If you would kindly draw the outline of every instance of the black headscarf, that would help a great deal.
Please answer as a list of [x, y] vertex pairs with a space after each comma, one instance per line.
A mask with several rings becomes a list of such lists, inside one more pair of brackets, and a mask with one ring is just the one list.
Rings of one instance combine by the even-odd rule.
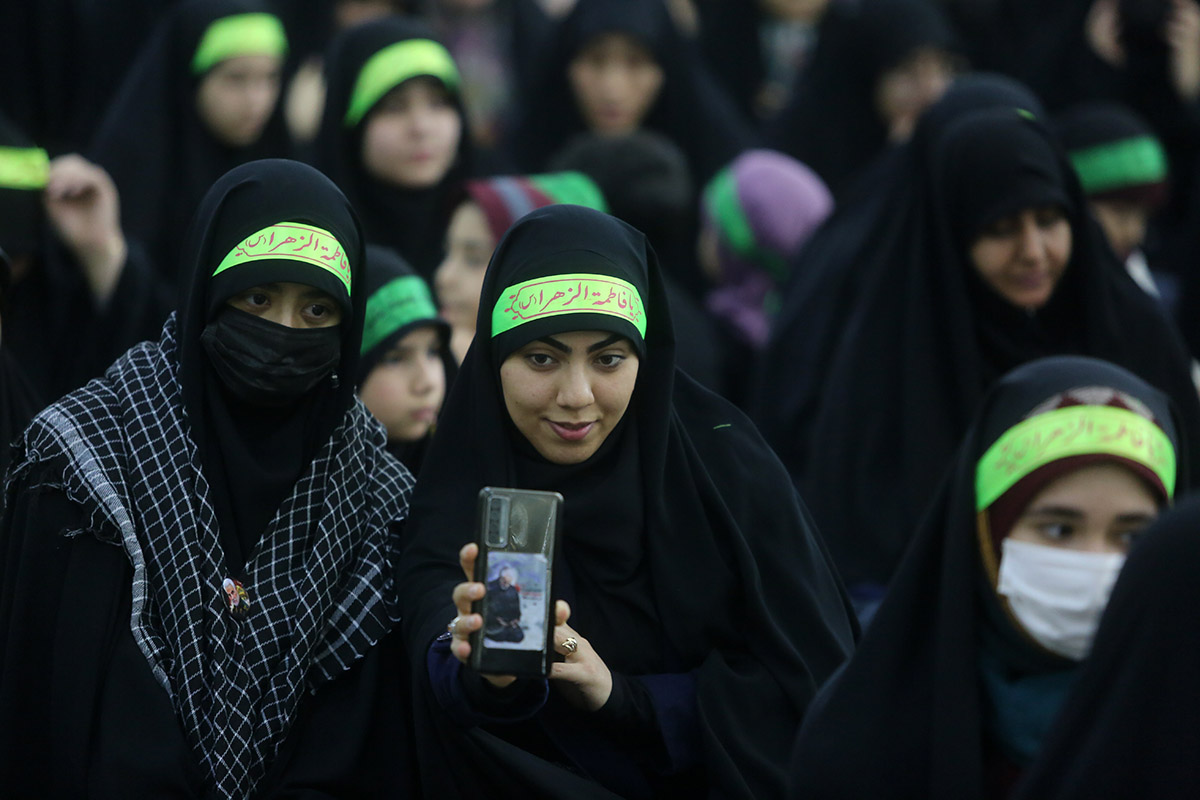
[[813, 235], [789, 266], [789, 281], [782, 293], [781, 309], [774, 320], [766, 352], [761, 360], [751, 399], [752, 417], [795, 478], [802, 479], [816, 408], [825, 396], [828, 373], [840, 342], [861, 295], [875, 280], [873, 270], [891, 269], [890, 260], [876, 252], [878, 242], [899, 240], [918, 219], [925, 192], [923, 174], [934, 157], [933, 148], [946, 126], [965, 114], [984, 108], [1020, 108], [1044, 119], [1044, 111], [1038, 99], [1022, 84], [996, 73], [971, 73], [957, 78], [941, 99], [921, 115], [911, 140], [879, 157], [869, 171], [871, 176], [835, 206], [834, 212]]
[[347, 114], [360, 73], [371, 57], [391, 44], [413, 39], [437, 40], [428, 26], [416, 20], [389, 16], [352, 27], [335, 38], [326, 57], [325, 70], [327, 91], [324, 112], [315, 144], [314, 163], [346, 192], [362, 219], [367, 241], [392, 247], [423, 276], [429, 279], [442, 257], [445, 232], [461, 182], [471, 175], [471, 136], [461, 94], [452, 87], [445, 87], [462, 123], [457, 156], [446, 175], [433, 187], [414, 189], [393, 185], [371, 175], [363, 165], [363, 135], [372, 110], [368, 109], [353, 127], [346, 124]]
[[189, 265], [182, 262], [180, 245], [200, 201], [212, 183], [236, 165], [258, 158], [288, 156], [289, 145], [279, 101], [258, 140], [247, 147], [234, 148], [216, 139], [201, 120], [196, 107], [197, 89], [205, 74], [193, 74], [192, 64], [203, 37], [213, 22], [244, 13], [270, 13], [270, 7], [261, 0], [188, 0], [171, 9], [161, 20], [130, 69], [88, 149], [88, 156], [106, 169], [118, 187], [121, 203], [121, 220], [125, 233], [145, 245], [156, 269], [172, 286], [187, 279]]
[[879, 78], [921, 48], [933, 48], [956, 54], [959, 46], [955, 32], [938, 4], [917, 0], [867, 0], [857, 3], [831, 3], [818, 26], [818, 41], [811, 61], [797, 81], [787, 104], [765, 131], [765, 145], [795, 157], [815, 170], [840, 200], [852, 178], [888, 146], [888, 131], [876, 107], [875, 95]]
[[[1180, 336], [1156, 301], [1139, 288], [1119, 264], [1090, 213], [1069, 162], [1044, 126], [1011, 108], [979, 110], [951, 123], [928, 153], [933, 157], [921, 170], [921, 194], [902, 227], [874, 240], [861, 265], [863, 280], [854, 314], [845, 324], [812, 417], [810, 442], [800, 469], [801, 488], [848, 584], [886, 583], [967, 424], [970, 413], [991, 383], [1015, 366], [1041, 356], [1071, 353], [1102, 357], [1128, 369], [1172, 397], [1189, 429], [1200, 426], [1200, 406]], [[987, 220], [1046, 203], [1061, 205], [1071, 226], [1072, 250], [1066, 269], [1049, 302], [1032, 314], [1013, 306], [985, 285], [968, 258], [967, 244]]]
[[[439, 335], [446, 390], [450, 387], [457, 372], [457, 364], [449, 347], [450, 325], [437, 315], [428, 286], [406, 261], [390, 248], [369, 244], [366, 248], [367, 267], [365, 281], [367, 300], [363, 344], [355, 382], [360, 388], [370, 373], [385, 355], [403, 338], [416, 329], [428, 326], [436, 329]], [[414, 442], [389, 441], [388, 449], [414, 473], [418, 473], [432, 431]], [[401, 281], [400, 287], [413, 280], [420, 281], [418, 287], [411, 284], [397, 295], [389, 292]]]
[[[449, 592], [462, 578], [457, 549], [473, 538], [475, 496], [486, 485], [558, 490], [567, 501], [555, 583], [573, 609], [571, 623], [587, 636], [611, 670], [631, 675], [689, 671], [696, 677], [705, 778], [715, 795], [773, 796], [782, 791], [782, 756], [812, 692], [852, 648], [853, 629], [841, 590], [817, 536], [777, 460], [742, 413], [674, 369], [674, 336], [656, 258], [642, 234], [617, 219], [580, 207], [559, 204], [534, 211], [513, 226], [495, 251], [484, 282], [476, 335], [449, 398], [422, 475], [405, 562], [406, 638], [423, 675], [426, 650], [454, 614]], [[498, 371], [504, 356], [533, 338], [579, 329], [612, 330], [629, 337], [641, 354], [635, 393], [624, 418], [593, 457], [575, 466], [554, 465], [537, 455], [507, 417]], [[549, 761], [506, 744], [506, 728], [451, 730], [436, 706], [428, 723], [440, 732], [423, 766], [445, 771], [443, 788], [511, 796], [568, 775]], [[625, 317], [573, 312], [529, 321], [493, 337], [493, 306], [512, 294], [506, 289], [533, 277], [583, 272], [620, 278], [637, 288], [645, 322], [644, 338]], [[508, 786], [488, 784], [484, 775], [506, 775]], [[422, 680], [417, 695], [430, 691]]]
[[709, 74], [694, 45], [681, 35], [662, 0], [580, 0], [548, 39], [549, 47], [541, 56], [540, 84], [523, 92], [523, 104], [513, 135], [512, 147], [520, 169], [531, 172], [544, 171], [548, 159], [575, 135], [587, 130], [568, 81], [568, 66], [578, 53], [595, 38], [606, 33], [627, 33], [647, 48], [665, 75], [660, 91], [640, 126], [664, 134], [686, 152], [694, 184], [700, 185], [754, 141], [749, 124]]
[[1200, 564], [1200, 502], [1193, 498], [1160, 518], [1130, 554], [1109, 600], [1088, 659], [1044, 749], [1013, 796], [1019, 798], [1123, 798], [1128, 797], [1185, 798], [1200, 784], [1200, 763], [1193, 757], [1200, 748], [1200, 726], [1194, 711], [1200, 704], [1196, 675], [1200, 668], [1200, 636], [1196, 636], [1196, 609], [1200, 601], [1200, 584], [1195, 577]]
[[1184, 439], [1169, 398], [1122, 368], [1088, 357], [1053, 357], [1026, 364], [1003, 378], [983, 399], [933, 501], [928, 508], [884, 600], [868, 626], [854, 656], [817, 697], [797, 739], [791, 790], [796, 798], [895, 797], [979, 798], [989, 796], [1006, 775], [991, 772], [999, 745], [990, 739], [988, 702], [981, 684], [981, 655], [987, 653], [1009, 679], [1067, 671], [1073, 663], [1034, 644], [1003, 612], [984, 565], [976, 499], [977, 464], [994, 441], [1048, 400], [1075, 389], [1105, 387], [1133, 397], [1148, 409], [1179, 453], [1177, 486], [1188, 486]]
[[[21, 367], [0, 341], [0, 475], [6, 473], [8, 468], [11, 442], [19, 435], [43, 404]], [[0, 316], [4, 312], [11, 278], [9, 260], [4, 251], [0, 248]]]

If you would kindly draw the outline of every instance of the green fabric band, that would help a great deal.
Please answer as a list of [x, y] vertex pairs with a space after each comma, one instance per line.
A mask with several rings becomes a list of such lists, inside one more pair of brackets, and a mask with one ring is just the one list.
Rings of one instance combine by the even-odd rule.
[[529, 183], [556, 203], [580, 205], [607, 213], [608, 209], [604, 196], [596, 183], [589, 177], [583, 173], [575, 171], [535, 174], [528, 177]]
[[1101, 454], [1123, 457], [1147, 467], [1161, 479], [1169, 497], [1173, 495], [1176, 477], [1176, 454], [1170, 439], [1155, 423], [1129, 410], [1112, 406], [1079, 405], [1061, 408], [1029, 418], [1006, 431], [987, 451], [978, 463], [976, 474], [976, 510], [982, 512], [1020, 480], [1041, 466], [1071, 456]]
[[0, 188], [27, 190], [42, 190], [47, 185], [49, 173], [49, 156], [43, 148], [0, 147]]
[[282, 222], [256, 232], [235, 246], [224, 258], [213, 273], [214, 277], [228, 269], [241, 264], [264, 260], [292, 260], [320, 267], [336, 276], [345, 286], [348, 296], [351, 290], [351, 267], [344, 250], [332, 233], [318, 227], [296, 222]]
[[219, 62], [234, 57], [246, 55], [261, 55], [284, 56], [288, 49], [287, 37], [281, 21], [270, 13], [245, 13], [226, 17], [216, 20], [208, 27], [201, 39], [193, 58], [191, 68], [194, 75], [203, 74]]
[[368, 298], [362, 338], [361, 354], [365, 354], [404, 326], [419, 320], [437, 320], [437, 310], [428, 287], [421, 277], [413, 275], [397, 278], [387, 283]]
[[713, 177], [704, 191], [703, 202], [710, 216], [733, 253], [758, 264], [769, 271], [778, 282], [786, 277], [787, 266], [784, 259], [777, 253], [760, 246], [754, 231], [746, 217], [738, 195], [735, 175], [731, 167], [726, 167]]
[[493, 309], [492, 318], [492, 337], [534, 320], [566, 314], [588, 313], [609, 315], [621, 318], [633, 325], [644, 339], [646, 330], [644, 305], [638, 291], [632, 284], [613, 276], [588, 274], [567, 274], [533, 279], [509, 287], [502, 292]]
[[1091, 194], [1126, 187], [1160, 182], [1166, 179], [1167, 163], [1165, 154], [1159, 142], [1152, 136], [1147, 135], [1071, 152], [1070, 157], [1085, 192]]
[[385, 47], [369, 58], [360, 71], [352, 93], [344, 122], [348, 128], [357, 125], [371, 108], [394, 87], [407, 80], [419, 76], [431, 76], [437, 78], [451, 90], [456, 90], [459, 82], [459, 73], [451, 55], [445, 47], [434, 41], [426, 39], [408, 39]]

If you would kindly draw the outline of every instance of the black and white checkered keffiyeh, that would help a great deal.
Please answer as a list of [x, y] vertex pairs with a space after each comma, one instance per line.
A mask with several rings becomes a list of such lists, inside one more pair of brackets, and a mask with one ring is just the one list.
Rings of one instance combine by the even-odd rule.
[[337, 676], [374, 645], [399, 620], [393, 573], [399, 547], [396, 522], [406, 517], [413, 480], [410, 472], [383, 451], [384, 431], [357, 399], [283, 503], [245, 566], [243, 577], [252, 611], [240, 621], [226, 611], [222, 589], [223, 571], [215, 511], [186, 417], [179, 384], [175, 316], [170, 317], [158, 343], [144, 343], [130, 350], [100, 378], [52, 405], [35, 418], [15, 453], [13, 476], [56, 456], [67, 459], [61, 488], [88, 512], [90, 534], [122, 545], [133, 567], [131, 630], [158, 681], [169, 694], [184, 729], [220, 798], [249, 797], [287, 734], [302, 694]]

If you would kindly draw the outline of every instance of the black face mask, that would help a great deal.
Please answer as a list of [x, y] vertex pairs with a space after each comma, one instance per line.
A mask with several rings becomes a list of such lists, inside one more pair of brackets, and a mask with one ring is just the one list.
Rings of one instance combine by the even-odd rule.
[[341, 349], [341, 326], [303, 329], [287, 327], [227, 306], [201, 333], [201, 342], [214, 369], [227, 389], [236, 397], [251, 405], [273, 407], [288, 406], [330, 375], [339, 362]]

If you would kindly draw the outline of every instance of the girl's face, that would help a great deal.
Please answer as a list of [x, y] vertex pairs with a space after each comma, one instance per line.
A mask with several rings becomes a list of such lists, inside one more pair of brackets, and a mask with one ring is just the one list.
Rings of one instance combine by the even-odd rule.
[[468, 201], [459, 206], [452, 217], [447, 231], [446, 256], [435, 272], [434, 283], [440, 307], [440, 314], [457, 331], [469, 332], [468, 341], [474, 334], [480, 295], [487, 266], [496, 244], [482, 209], [476, 202]]
[[888, 130], [889, 142], [904, 142], [910, 137], [922, 112], [942, 96], [951, 83], [957, 70], [951, 56], [942, 50], [931, 48], [922, 48], [881, 75], [876, 86], [875, 104], [878, 112]]
[[1147, 204], [1120, 200], [1094, 200], [1091, 204], [1095, 217], [1104, 231], [1113, 250], [1122, 261], [1126, 260], [1134, 250], [1140, 247], [1145, 239], [1148, 222], [1151, 212]]
[[449, 93], [440, 82], [432, 78], [414, 78], [403, 83], [384, 96], [368, 115], [362, 138], [362, 161], [367, 172], [377, 179], [409, 189], [429, 188], [440, 182], [450, 170], [456, 158], [462, 133], [462, 121]]
[[1040, 308], [1049, 301], [1068, 264], [1072, 247], [1072, 230], [1064, 211], [1056, 206], [1024, 210], [996, 221], [987, 227], [970, 247], [969, 254], [973, 267], [987, 285], [1014, 306], [1032, 311]]
[[294, 328], [310, 328], [331, 327], [339, 324], [343, 316], [341, 306], [327, 293], [305, 284], [290, 282], [279, 282], [252, 287], [228, 299], [227, 304], [235, 308], [275, 323]]
[[594, 454], [623, 417], [629, 405], [637, 379], [639, 360], [633, 345], [624, 337], [601, 331], [573, 331], [533, 341], [509, 355], [499, 369], [506, 409], [515, 426], [544, 458], [555, 464], [581, 463]]
[[243, 147], [251, 145], [259, 139], [278, 101], [281, 82], [282, 57], [268, 55], [245, 55], [226, 59], [209, 70], [200, 81], [196, 94], [197, 112], [203, 124], [216, 139], [231, 147]]
[[1073, 550], [1101, 553], [1127, 553], [1131, 544], [1140, 533], [1158, 514], [1158, 502], [1147, 484], [1128, 469], [1116, 464], [1105, 463], [1085, 467], [1063, 476], [1048, 484], [1029, 504], [1010, 532], [1009, 537], [1015, 540]]
[[658, 96], [664, 81], [664, 72], [647, 48], [631, 36], [621, 33], [608, 33], [596, 37], [579, 51], [568, 66], [568, 78], [579, 110], [590, 130], [605, 135], [626, 134], [637, 130]]
[[369, 373], [360, 390], [360, 396], [369, 411], [386, 426], [389, 441], [416, 441], [425, 436], [436, 421], [445, 393], [446, 379], [440, 339], [436, 328], [428, 326], [413, 330], [398, 341]]

